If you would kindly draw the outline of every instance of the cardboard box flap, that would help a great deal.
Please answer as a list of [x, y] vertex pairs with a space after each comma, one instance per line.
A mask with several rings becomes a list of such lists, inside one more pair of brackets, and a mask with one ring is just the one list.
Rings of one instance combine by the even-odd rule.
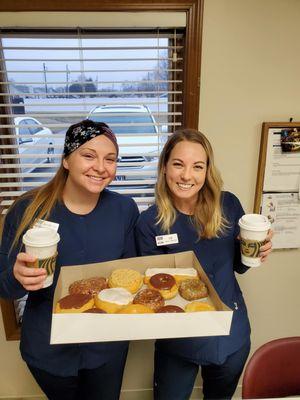
[[[84, 343], [100, 341], [110, 341], [135, 340], [163, 338], [174, 338], [222, 335], [228, 335], [228, 325], [231, 321], [231, 313], [221, 311], [219, 312], [186, 313], [170, 314], [98, 314], [53, 314], [51, 337], [51, 344], [76, 343]], [[218, 318], [214, 317], [216, 313], [218, 314]], [[198, 330], [194, 328], [198, 324]]]

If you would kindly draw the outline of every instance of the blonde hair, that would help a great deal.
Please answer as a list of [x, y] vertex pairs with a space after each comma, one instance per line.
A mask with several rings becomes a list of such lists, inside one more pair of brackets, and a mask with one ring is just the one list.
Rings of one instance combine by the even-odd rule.
[[176, 130], [165, 145], [160, 157], [158, 167], [158, 177], [155, 190], [156, 203], [158, 210], [157, 224], [161, 225], [163, 231], [169, 232], [176, 219], [177, 212], [173, 204], [172, 198], [172, 194], [167, 184], [165, 174], [165, 168], [170, 157], [171, 152], [178, 143], [184, 141], [201, 144], [206, 152], [207, 158], [207, 169], [205, 182], [198, 194], [198, 200], [193, 215], [191, 219], [197, 231], [200, 238], [211, 238], [216, 237], [228, 227], [228, 223], [222, 212], [220, 201], [221, 201], [221, 192], [223, 184], [221, 176], [214, 163], [214, 157], [212, 147], [205, 135], [198, 131], [193, 129]]
[[[10, 250], [12, 250], [18, 243], [24, 231], [33, 226], [38, 219], [43, 219], [47, 220], [52, 210], [58, 201], [62, 201], [63, 190], [68, 176], [68, 171], [64, 168], [62, 162], [53, 179], [46, 184], [36, 189], [34, 189], [20, 196], [10, 207], [7, 214], [13, 209], [18, 202], [28, 198], [30, 201], [24, 212], [23, 216], [16, 232], [16, 234]], [[4, 217], [1, 226], [1, 232], [0, 236], [2, 236], [5, 219]]]

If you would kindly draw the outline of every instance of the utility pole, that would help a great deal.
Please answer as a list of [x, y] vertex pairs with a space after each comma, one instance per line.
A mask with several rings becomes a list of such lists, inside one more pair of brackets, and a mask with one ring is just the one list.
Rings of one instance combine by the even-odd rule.
[[46, 73], [47, 69], [45, 63], [43, 63], [43, 67], [44, 79], [45, 89], [45, 93], [48, 94], [47, 80], [47, 76]]
[[68, 64], [66, 64], [66, 90], [67, 96], [65, 97], [69, 98], [69, 77], [70, 71], [68, 67]]

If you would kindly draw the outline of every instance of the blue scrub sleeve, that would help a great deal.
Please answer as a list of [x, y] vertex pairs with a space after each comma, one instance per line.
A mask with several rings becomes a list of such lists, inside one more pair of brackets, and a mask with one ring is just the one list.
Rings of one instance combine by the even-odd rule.
[[27, 292], [19, 282], [15, 278], [13, 272], [13, 268], [18, 252], [19, 254], [20, 244], [11, 249], [12, 244], [16, 233], [16, 229], [18, 225], [18, 220], [14, 209], [6, 216], [5, 220], [2, 236], [0, 252], [0, 297], [4, 298], [17, 299], [23, 297]]
[[233, 206], [236, 211], [234, 225], [235, 223], [234, 230], [235, 241], [234, 246], [235, 246], [234, 251], [234, 271], [240, 274], [242, 274], [248, 271], [249, 267], [248, 267], [243, 264], [242, 263], [241, 258], [240, 245], [240, 241], [238, 237], [240, 233], [239, 223], [238, 225], [239, 220], [245, 213], [245, 212], [238, 198], [232, 194], [231, 193], [233, 201]]

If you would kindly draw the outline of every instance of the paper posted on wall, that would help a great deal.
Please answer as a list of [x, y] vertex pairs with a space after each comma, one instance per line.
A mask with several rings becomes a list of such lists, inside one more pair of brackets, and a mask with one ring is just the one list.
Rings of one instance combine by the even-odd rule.
[[274, 249], [279, 248], [300, 248], [300, 200], [297, 193], [269, 193], [267, 194], [263, 194], [262, 203], [262, 208], [261, 213], [266, 216], [267, 216], [271, 223], [274, 234], [272, 241]]
[[266, 161], [263, 190], [271, 192], [273, 191], [290, 192], [299, 191], [300, 183], [300, 151], [289, 151], [291, 152], [284, 151], [282, 144], [282, 134], [283, 130], [279, 128], [270, 128], [268, 131], [268, 135]]

